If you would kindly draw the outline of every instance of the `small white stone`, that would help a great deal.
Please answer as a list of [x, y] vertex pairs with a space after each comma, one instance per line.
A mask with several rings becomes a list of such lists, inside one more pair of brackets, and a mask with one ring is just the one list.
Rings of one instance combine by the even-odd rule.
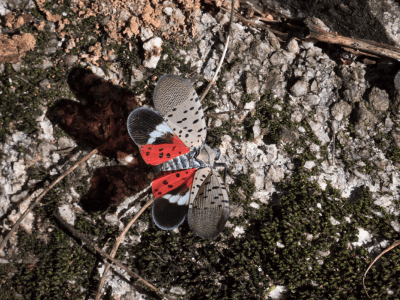
[[154, 35], [154, 33], [147, 27], [141, 27], [141, 29], [140, 36], [142, 41], [145, 41], [153, 37]]
[[275, 167], [273, 164], [269, 169], [268, 174], [267, 172], [267, 177], [272, 180], [272, 182], [276, 183], [281, 182], [284, 178], [284, 173], [282, 168], [280, 167]]
[[308, 169], [309, 170], [310, 170], [317, 165], [315, 163], [314, 161], [308, 161], [304, 164], [304, 168]]
[[92, 65], [91, 64], [91, 69], [93, 73], [100, 77], [104, 78], [105, 76], [105, 74], [103, 70], [99, 67]]
[[171, 15], [173, 11], [173, 8], [169, 7], [165, 7], [164, 10], [164, 11], [168, 16], [172, 16]]
[[391, 221], [390, 224], [396, 232], [400, 232], [400, 224], [398, 220], [394, 220], [396, 221]]
[[246, 103], [244, 107], [244, 109], [250, 110], [254, 110], [255, 108], [255, 102], [253, 101]]
[[382, 207], [387, 207], [391, 205], [393, 200], [393, 197], [391, 196], [384, 195], [378, 199], [375, 202], [374, 200], [374, 204]]
[[186, 291], [179, 287], [172, 287], [170, 291], [171, 293], [179, 295], [185, 295], [186, 293]]
[[118, 225], [119, 221], [119, 220], [117, 216], [113, 214], [107, 213], [105, 217], [105, 219], [110, 225], [115, 227], [116, 226]]
[[302, 119], [302, 113], [299, 111], [294, 111], [291, 115], [291, 121], [297, 123], [299, 123]]
[[[157, 37], [155, 37], [143, 44], [143, 49], [151, 56], [143, 62], [143, 66], [149, 68], [156, 68], [161, 56], [161, 47], [163, 42], [161, 38]], [[154, 55], [153, 51], [156, 51], [159, 50], [160, 54], [158, 55]]]
[[61, 206], [60, 205], [59, 210], [60, 216], [68, 223], [71, 225], [74, 225], [76, 217], [74, 213], [71, 209], [69, 205], [67, 204], [65, 204]]
[[358, 228], [359, 233], [358, 234], [358, 242], [353, 242], [352, 244], [355, 246], [361, 246], [366, 243], [370, 242], [372, 238], [372, 235], [368, 232], [362, 228]]
[[278, 300], [286, 298], [285, 295], [287, 292], [288, 291], [286, 287], [277, 285], [268, 295], [268, 297], [274, 300]]
[[233, 234], [233, 235], [235, 238], [239, 237], [245, 233], [244, 227], [242, 226], [237, 226], [234, 231]]
[[251, 202], [249, 206], [255, 208], [255, 209], [259, 209], [260, 207], [260, 205], [255, 202]]
[[340, 222], [336, 220], [336, 219], [331, 216], [330, 219], [330, 223], [331, 221], [332, 225], [339, 225], [340, 223]]

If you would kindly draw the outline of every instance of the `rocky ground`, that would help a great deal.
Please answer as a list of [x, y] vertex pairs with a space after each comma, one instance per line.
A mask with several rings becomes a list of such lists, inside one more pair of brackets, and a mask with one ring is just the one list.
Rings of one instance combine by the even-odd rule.
[[[335, 299], [365, 299], [361, 278], [373, 258], [399, 238], [400, 96], [399, 62], [387, 59], [343, 61], [336, 46], [293, 39], [284, 44], [271, 32], [246, 26], [235, 20], [232, 29], [232, 39], [218, 80], [204, 100], [205, 113], [239, 109], [238, 112], [207, 117], [208, 132], [207, 143], [221, 151], [220, 161], [228, 165], [227, 183], [230, 199], [230, 218], [223, 232], [213, 242], [196, 237], [186, 223], [170, 232], [160, 230], [152, 222], [150, 208], [143, 214], [126, 236], [117, 253], [117, 258], [151, 283], [177, 299]], [[175, 1], [43, 1], [1, 1], [0, 64], [0, 142], [0, 228], [3, 238], [33, 200], [56, 178], [93, 149], [100, 151], [58, 184], [27, 217], [0, 255], [0, 288], [6, 299], [93, 299], [104, 268], [101, 258], [62, 228], [51, 215], [56, 212], [107, 251], [112, 247], [118, 234], [148, 198], [134, 196], [151, 182], [151, 168], [145, 164], [126, 130], [126, 118], [132, 110], [141, 106], [153, 107], [152, 96], [156, 82], [163, 74], [177, 74], [190, 80], [200, 95], [215, 72], [226, 38], [230, 15], [217, 9], [223, 2]], [[366, 284], [369, 295], [375, 299], [399, 298], [400, 289], [398, 285], [400, 250], [396, 248], [383, 257], [367, 276]], [[159, 297], [133, 281], [118, 268], [107, 279], [104, 299], [151, 299]], [[383, 1], [383, 5], [369, 14], [388, 34], [379, 41], [399, 45], [395, 2]], [[293, 8], [288, 1], [258, 3], [290, 17], [305, 17], [311, 6]], [[344, 1], [340, 7], [332, 6], [332, 11], [347, 16], [354, 7], [354, 1]], [[318, 9], [329, 30], [342, 30]], [[374, 39], [374, 35], [360, 36], [367, 31], [352, 29], [357, 37]], [[366, 1], [375, 9], [375, 1]]]

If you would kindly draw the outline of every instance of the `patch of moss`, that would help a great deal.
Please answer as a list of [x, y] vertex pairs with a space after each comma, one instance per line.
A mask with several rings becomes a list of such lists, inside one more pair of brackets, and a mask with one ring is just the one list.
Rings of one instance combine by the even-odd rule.
[[[235, 119], [231, 118], [227, 121], [223, 121], [221, 125], [212, 129], [208, 129], [207, 133], [206, 142], [210, 147], [218, 147], [221, 143], [221, 137], [224, 135], [232, 135], [232, 128], [234, 128], [234, 120]], [[213, 121], [217, 119], [213, 117], [212, 117]]]
[[[30, 235], [22, 233], [19, 234], [19, 248], [22, 252], [18, 255], [23, 261], [28, 260], [30, 255], [36, 258], [28, 263], [13, 263], [9, 265], [0, 265], [0, 284], [3, 296], [6, 295], [11, 296], [3, 299], [81, 299], [86, 295], [94, 292], [98, 279], [93, 275], [97, 272], [96, 267], [97, 258], [92, 255], [88, 255], [87, 250], [75, 241], [71, 240], [69, 236], [57, 227], [52, 232], [48, 234], [47, 238], [38, 239], [35, 235]], [[11, 268], [14, 274], [11, 276], [7, 269]], [[86, 289], [81, 289], [84, 285]]]
[[[260, 120], [260, 127], [268, 129], [268, 134], [266, 138], [269, 142], [274, 144], [278, 144], [281, 138], [281, 131], [284, 126], [290, 128], [295, 128], [294, 124], [291, 120], [290, 106], [288, 97], [284, 97], [283, 101], [279, 98], [273, 97], [271, 93], [267, 92], [256, 105], [255, 112], [247, 117], [244, 123], [245, 127], [246, 135], [247, 140], [253, 140], [253, 127], [256, 120]], [[245, 95], [244, 101], [249, 100], [249, 98], [251, 102], [252, 96], [250, 95]], [[280, 105], [281, 109], [278, 109], [276, 105]]]

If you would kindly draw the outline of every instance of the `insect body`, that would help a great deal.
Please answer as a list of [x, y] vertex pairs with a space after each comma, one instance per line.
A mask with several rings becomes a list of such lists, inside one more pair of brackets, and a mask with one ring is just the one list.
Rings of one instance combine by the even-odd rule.
[[153, 219], [158, 227], [165, 230], [171, 230], [182, 224], [187, 215], [189, 224], [193, 231], [202, 238], [211, 239], [215, 237], [222, 231], [229, 216], [229, 201], [227, 192], [222, 180], [218, 173], [213, 167], [218, 154], [205, 143], [207, 129], [202, 108], [197, 94], [191, 84], [181, 77], [174, 75], [164, 75], [157, 83], [153, 99], [157, 112], [147, 108], [140, 108], [135, 110], [129, 115], [127, 125], [130, 136], [138, 146], [141, 154], [146, 163], [156, 166], [157, 171], [170, 171], [153, 181], [152, 188], [155, 199], [152, 212]]

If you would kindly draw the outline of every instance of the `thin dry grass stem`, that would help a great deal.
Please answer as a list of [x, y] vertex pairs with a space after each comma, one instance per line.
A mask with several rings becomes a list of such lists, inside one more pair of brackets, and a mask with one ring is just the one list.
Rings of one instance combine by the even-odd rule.
[[363, 287], [365, 292], [368, 297], [369, 299], [370, 297], [367, 292], [365, 285], [365, 278], [370, 268], [373, 266], [376, 261], [386, 253], [399, 245], [400, 245], [400, 240], [396, 240], [391, 246], [386, 249], [376, 257], [373, 261], [369, 266], [364, 274], [363, 279]]
[[86, 161], [95, 154], [98, 153], [98, 149], [94, 149], [87, 155], [79, 161], [73, 166], [64, 173], [61, 175], [52, 183], [50, 185], [45, 191], [41, 193], [39, 197], [35, 200], [14, 225], [13, 227], [7, 235], [0, 244], [0, 251], [2, 251], [6, 244], [13, 234], [18, 228], [19, 226], [25, 218], [47, 193], [57, 184], [65, 177], [79, 166]]
[[67, 229], [87, 244], [104, 257], [108, 259], [115, 264], [126, 271], [128, 274], [154, 291], [167, 298], [167, 299], [171, 299], [170, 297], [152, 285], [143, 278], [116, 260], [108, 254], [99, 248], [96, 244], [83, 234], [75, 229], [66, 222], [59, 216], [55, 214], [53, 214], [54, 218], [55, 218]]
[[216, 71], [212, 79], [209, 83], [206, 89], [203, 93], [200, 99], [200, 103], [202, 101], [208, 92], [212, 85], [215, 81], [218, 73], [219, 72], [225, 57], [229, 43], [231, 30], [233, 21], [234, 9], [234, 0], [232, 0], [231, 7], [231, 11], [230, 22], [228, 32], [228, 34], [224, 49], [222, 56]]
[[[139, 217], [154, 201], [154, 197], [151, 198], [141, 209], [127, 225], [123, 231], [119, 236], [110, 254], [110, 257], [114, 258], [119, 246], [123, 239], [126, 234], [130, 228]], [[107, 274], [110, 268], [110, 263], [106, 262], [104, 271], [103, 275], [99, 284], [98, 290], [95, 299], [99, 300], [101, 296], [101, 292], [103, 288]], [[146, 188], [147, 192], [148, 188]]]
[[248, 110], [246, 109], [239, 109], [235, 110], [231, 110], [222, 112], [211, 112], [206, 114], [206, 116], [212, 116], [226, 114], [231, 113], [235, 113], [240, 112], [244, 110]]

